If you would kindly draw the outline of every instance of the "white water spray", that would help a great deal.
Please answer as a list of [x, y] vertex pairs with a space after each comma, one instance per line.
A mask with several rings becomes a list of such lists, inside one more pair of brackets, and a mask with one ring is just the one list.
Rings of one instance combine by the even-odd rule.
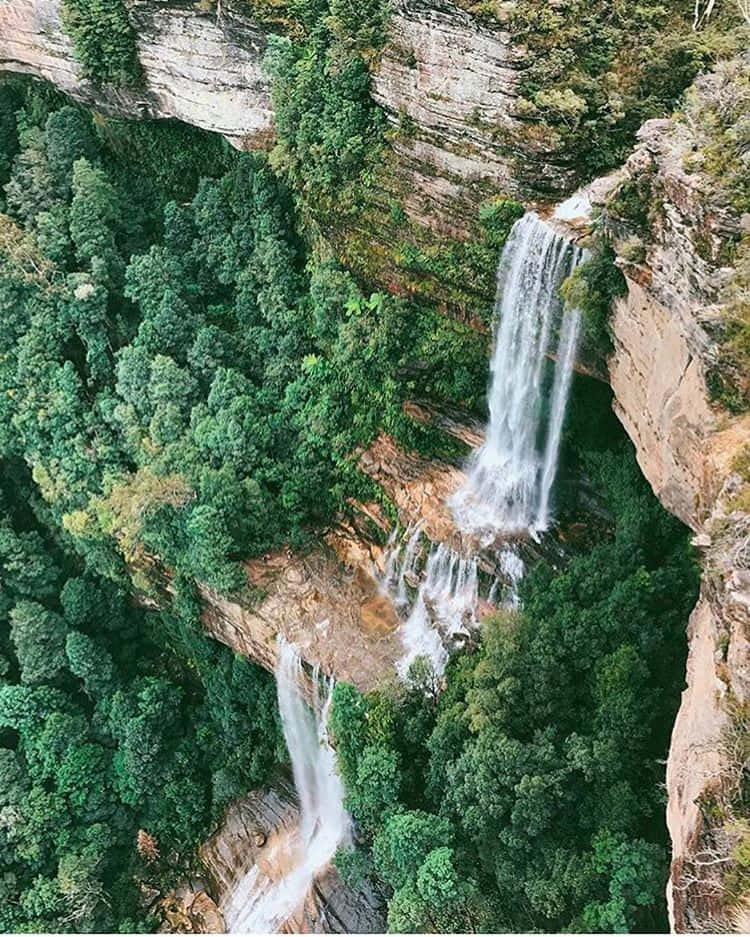
[[339, 845], [349, 837], [350, 819], [343, 805], [344, 795], [343, 785], [336, 771], [335, 754], [328, 741], [327, 724], [334, 683], [330, 680], [324, 682], [325, 697], [321, 696], [321, 679], [317, 668], [312, 672], [313, 710], [306, 705], [300, 694], [306, 679], [297, 647], [279, 635], [276, 675], [278, 700], [286, 743], [291, 758], [295, 785], [300, 803], [299, 825], [273, 847], [284, 852], [275, 858], [287, 871], [279, 881], [272, 881], [256, 865], [251, 868], [236, 888], [224, 913], [230, 933], [274, 933], [302, 904], [316, 877], [331, 861]]
[[551, 492], [556, 474], [563, 426], [572, 377], [581, 318], [579, 309], [565, 311], [558, 348], [558, 358], [552, 396], [549, 426], [539, 493], [539, 503], [535, 525], [536, 530], [542, 531], [548, 528], [550, 521], [549, 505]]
[[475, 611], [479, 597], [479, 588], [477, 558], [463, 556], [441, 543], [433, 546], [428, 556], [424, 572], [413, 607], [401, 629], [401, 636], [405, 651], [397, 666], [400, 677], [405, 678], [412, 663], [418, 657], [426, 657], [437, 675], [445, 670], [451, 644], [459, 637], [468, 635], [476, 625]]
[[550, 494], [555, 475], [561, 435], [576, 348], [579, 317], [573, 311], [564, 317], [557, 348], [557, 363], [548, 424], [543, 426], [543, 399], [545, 366], [555, 322], [561, 306], [558, 294], [560, 284], [582, 257], [582, 251], [531, 211], [515, 224], [501, 257], [498, 272], [497, 321], [491, 371], [489, 399], [490, 416], [485, 442], [471, 457], [466, 484], [450, 500], [457, 526], [491, 542], [497, 532], [541, 532], [548, 527]]

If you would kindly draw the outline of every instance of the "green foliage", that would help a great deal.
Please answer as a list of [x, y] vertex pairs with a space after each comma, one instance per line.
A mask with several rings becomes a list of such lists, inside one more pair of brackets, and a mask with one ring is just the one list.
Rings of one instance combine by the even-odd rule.
[[[523, 72], [522, 113], [527, 122], [528, 143], [542, 145], [567, 170], [571, 165], [576, 178], [590, 178], [622, 162], [630, 147], [636, 130], [647, 118], [669, 114], [692, 79], [716, 60], [738, 48], [743, 30], [733, 4], [724, 4], [710, 25], [697, 32], [693, 30], [693, 3], [685, 0], [672, 4], [651, 0], [637, 4], [613, 4], [607, 0], [578, 0], [555, 6], [535, 0], [519, 0], [512, 9], [511, 32], [529, 51], [529, 67]], [[526, 174], [530, 186], [539, 182], [529, 174], [535, 169], [518, 164], [518, 171]]]
[[421, 811], [411, 811], [394, 815], [384, 823], [373, 842], [373, 853], [376, 870], [395, 888], [399, 888], [415, 877], [421, 869], [429, 854], [443, 845], [451, 842], [452, 834], [451, 826], [447, 819], [427, 814]]
[[614, 263], [615, 256], [613, 248], [600, 236], [592, 245], [589, 257], [577, 266], [561, 286], [561, 295], [567, 307], [579, 309], [583, 315], [584, 341], [597, 357], [604, 363], [612, 349], [609, 324], [614, 300], [625, 293], [626, 287], [624, 276]]
[[28, 684], [53, 682], [65, 665], [65, 624], [61, 617], [37, 602], [25, 600], [16, 604], [10, 612], [10, 636], [20, 668], [22, 682]]
[[[0, 621], [0, 650], [9, 654], [10, 666], [0, 677], [0, 802], [5, 820], [0, 847], [6, 892], [0, 919], [5, 930], [104, 932], [151, 928], [141, 909], [140, 885], [161, 889], [185, 874], [185, 860], [215, 822], [228, 800], [264, 782], [275, 766], [280, 748], [273, 681], [268, 674], [202, 635], [195, 607], [182, 592], [172, 614], [145, 613], [134, 608], [126, 589], [89, 571], [78, 577], [84, 558], [68, 549], [53, 547], [56, 531], [44, 527], [42, 505], [23, 472], [4, 461], [0, 500], [4, 549], [0, 568], [4, 589]], [[137, 830], [146, 829], [157, 838], [164, 860], [147, 866], [136, 852]], [[19, 576], [16, 572], [23, 550], [41, 550], [30, 576]], [[216, 763], [223, 765], [223, 777], [216, 777]]]
[[[32, 93], [19, 115], [23, 141], [6, 188], [10, 213], [0, 284], [10, 309], [3, 347], [0, 427], [9, 451], [25, 460], [56, 519], [98, 565], [113, 562], [113, 540], [132, 565], [153, 553], [176, 571], [210, 583], [224, 593], [240, 593], [247, 587], [240, 560], [284, 544], [302, 544], [351, 498], [379, 496], [355, 468], [354, 451], [385, 429], [407, 446], [456, 457], [443, 435], [416, 422], [403, 413], [404, 399], [427, 396], [479, 408], [485, 382], [487, 338], [431, 309], [379, 292], [368, 293], [334, 263], [307, 262], [296, 232], [289, 194], [259, 155], [235, 155], [217, 178], [204, 178], [186, 201], [184, 175], [195, 171], [190, 153], [174, 161], [174, 185], [163, 167], [150, 192], [141, 193], [118, 125], [95, 126], [75, 107], [40, 107]], [[502, 237], [519, 208], [500, 201], [488, 209], [487, 224]], [[148, 165], [171, 152], [161, 128], [145, 151]], [[32, 275], [21, 278], [17, 257], [33, 258]]]
[[[575, 420], [566, 442], [568, 466], [576, 452], [578, 471], [585, 470], [615, 521], [601, 530], [588, 551], [572, 557], [561, 571], [539, 562], [523, 579], [521, 611], [485, 619], [481, 651], [451, 661], [445, 690], [439, 697], [415, 688], [394, 697], [381, 693], [360, 697], [351, 688], [337, 687], [331, 722], [351, 808], [372, 851], [375, 868], [395, 891], [389, 905], [388, 930], [586, 931], [661, 930], [665, 923], [661, 910], [667, 855], [660, 785], [673, 714], [679, 698], [684, 662], [683, 624], [696, 596], [697, 578], [683, 528], [663, 512], [639, 474], [631, 445], [603, 432], [591, 396], [580, 426]], [[375, 763], [401, 765], [400, 783], [383, 796], [382, 773], [370, 770]]]
[[[403, 205], [408, 197], [395, 151], [390, 145], [395, 132], [387, 129], [385, 114], [371, 97], [371, 70], [384, 43], [390, 3], [374, 0], [359, 6], [335, 0], [296, 7], [301, 23], [293, 36], [271, 36], [264, 64], [271, 78], [277, 142], [270, 160], [293, 190], [304, 229], [312, 240], [326, 240], [337, 257], [367, 283], [412, 295], [431, 305], [448, 306], [465, 317], [486, 315], [494, 292], [497, 254], [522, 206], [512, 200], [495, 196], [482, 205], [478, 218], [469, 219], [469, 232], [461, 238], [438, 236], [408, 217]], [[404, 120], [400, 132], [408, 132]]]
[[384, 115], [371, 99], [368, 63], [384, 44], [388, 7], [384, 0], [373, 0], [357, 5], [339, 0], [302, 3], [299, 7], [304, 36], [295, 42], [287, 37], [270, 36], [265, 62], [271, 81], [278, 144], [273, 155], [274, 166], [283, 170], [299, 197], [304, 211], [312, 211], [324, 225], [332, 223], [332, 217], [356, 213], [363, 199], [382, 144]]
[[136, 47], [136, 35], [122, 0], [64, 0], [62, 8], [62, 19], [64, 27], [73, 40], [75, 56], [82, 66], [85, 75], [96, 84], [109, 84], [115, 86], [133, 85], [143, 80]]

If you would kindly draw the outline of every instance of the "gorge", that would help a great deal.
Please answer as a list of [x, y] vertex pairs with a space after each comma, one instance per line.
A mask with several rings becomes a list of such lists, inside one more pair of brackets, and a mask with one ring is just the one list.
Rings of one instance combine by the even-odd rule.
[[[201, 816], [203, 838], [234, 799], [282, 783], [269, 779], [268, 766], [284, 760], [273, 690], [264, 674], [245, 669], [196, 627], [277, 674], [278, 708], [300, 800], [298, 819], [279, 827], [311, 847], [279, 883], [261, 879], [264, 848], [222, 907], [228, 929], [324, 928], [326, 900], [308, 887], [342, 844], [336, 861], [350, 908], [367, 908], [356, 881], [386, 883], [390, 927], [403, 930], [509, 928], [605, 930], [663, 926], [661, 898], [616, 894], [617, 869], [653, 869], [638, 882], [643, 894], [660, 895], [659, 765], [683, 683], [680, 650], [695, 580], [681, 528], [655, 513], [599, 400], [605, 390], [580, 373], [608, 377], [613, 409], [659, 502], [691, 529], [703, 579], [688, 627], [687, 685], [671, 736], [666, 782], [671, 843], [670, 922], [679, 931], [739, 926], [745, 891], [743, 812], [731, 792], [745, 780], [727, 754], [728, 737], [740, 748], [748, 694], [744, 364], [729, 335], [741, 318], [748, 207], [717, 173], [742, 188], [742, 172], [722, 166], [710, 136], [742, 100], [748, 72], [747, 54], [709, 70], [712, 61], [692, 52], [701, 72], [679, 115], [651, 95], [643, 114], [615, 64], [601, 81], [621, 103], [597, 104], [619, 133], [644, 122], [630, 157], [626, 145], [599, 159], [578, 150], [576, 110], [589, 91], [530, 93], [528, 48], [506, 3], [491, 14], [444, 0], [399, 3], [380, 23], [380, 10], [366, 12], [364, 26], [331, 4], [329, 33], [264, 8], [125, 3], [142, 72], [141, 84], [110, 86], [88, 78], [57, 2], [9, 0], [0, 6], [0, 69], [44, 78], [98, 112], [93, 122], [33, 83], [8, 85], [0, 217], [6, 311], [2, 415], [7, 511], [4, 569], [16, 569], [32, 542], [58, 542], [58, 582], [121, 580], [125, 560], [142, 608], [116, 626], [144, 635], [155, 669], [133, 675], [75, 586], [51, 585], [52, 573], [12, 586], [1, 705], [3, 755], [19, 788], [6, 811], [22, 842], [52, 769], [33, 754], [56, 738], [76, 738], [93, 759], [101, 728], [83, 738], [82, 713], [95, 710], [117, 752], [109, 786], [137, 818], [138, 829], [167, 843], [195, 841], [187, 813]], [[102, 923], [94, 870], [84, 890], [66, 868], [107, 868], [105, 848], [73, 834], [44, 860], [12, 859], [26, 920], [46, 922], [65, 903], [81, 920]], [[218, 722], [196, 722], [185, 751], [172, 741], [152, 743], [143, 782], [135, 739], [144, 726], [226, 710]], [[189, 808], [147, 809], [147, 778], [169, 792], [193, 760], [210, 779]], [[222, 135], [240, 151], [276, 145], [269, 165], [263, 155], [235, 155], [214, 140], [146, 119], [175, 118]], [[28, 656], [24, 621], [43, 620], [54, 651], [44, 667]], [[318, 672], [333, 678], [331, 736], [341, 778], [332, 772]], [[492, 821], [511, 859], [482, 865]], [[249, 738], [210, 766], [206, 738]], [[731, 17], [717, 60], [729, 59], [747, 30]], [[638, 788], [607, 735], [643, 767], [644, 788]], [[319, 721], [314, 729], [295, 691], [302, 683]], [[310, 114], [326, 114], [340, 136], [321, 134]], [[45, 740], [37, 741], [22, 713], [36, 709]], [[418, 841], [423, 853], [409, 866], [398, 844]], [[489, 423], [482, 433], [487, 360], [490, 359]], [[656, 715], [631, 719], [639, 693]], [[62, 723], [58, 696], [79, 694]], [[490, 316], [496, 260], [501, 255], [495, 316]], [[531, 668], [559, 714], [536, 696]], [[157, 681], [188, 662], [173, 689]], [[601, 176], [555, 211], [581, 180]], [[159, 860], [141, 854], [147, 882]], [[508, 897], [523, 892], [527, 918]]]

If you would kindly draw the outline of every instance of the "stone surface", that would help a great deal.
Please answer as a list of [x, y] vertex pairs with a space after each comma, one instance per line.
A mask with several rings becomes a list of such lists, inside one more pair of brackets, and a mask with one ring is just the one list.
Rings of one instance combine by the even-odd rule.
[[392, 676], [394, 662], [400, 654], [400, 640], [395, 633], [398, 622], [393, 606], [380, 595], [371, 571], [362, 566], [346, 567], [331, 550], [321, 546], [303, 555], [280, 552], [247, 564], [248, 578], [253, 587], [261, 591], [262, 598], [241, 603], [226, 598], [204, 585], [199, 588], [203, 606], [203, 622], [207, 632], [235, 650], [252, 658], [270, 670], [274, 669], [277, 655], [276, 638], [279, 633], [297, 645], [304, 660], [366, 691]]
[[159, 933], [225, 933], [225, 923], [223, 915], [215, 901], [203, 889], [193, 890], [188, 887], [183, 887], [166, 896], [155, 911], [160, 919]]
[[[740, 220], [710, 198], [708, 180], [685, 170], [684, 156], [693, 148], [688, 129], [673, 120], [648, 121], [639, 133], [639, 145], [624, 167], [623, 180], [631, 180], [650, 191], [648, 232], [636, 231], [609, 206], [612, 194], [602, 196], [606, 229], [614, 242], [627, 283], [627, 293], [616, 305], [612, 321], [614, 352], [609, 363], [615, 410], [636, 447], [639, 464], [661, 502], [695, 531], [694, 545], [702, 550], [701, 596], [688, 625], [689, 654], [685, 688], [672, 736], [667, 767], [667, 821], [674, 851], [668, 895], [671, 924], [678, 931], [701, 929], [706, 914], [718, 914], [716, 905], [706, 909], [707, 870], [697, 875], [691, 861], [700, 847], [703, 825], [700, 796], [722, 784], [721, 734], [728, 721], [727, 702], [730, 696], [739, 701], [750, 699], [750, 588], [750, 516], [731, 509], [731, 497], [742, 485], [731, 469], [733, 458], [750, 439], [750, 418], [732, 418], [711, 402], [706, 379], [718, 351], [711, 335], [711, 324], [721, 313], [722, 294], [733, 272], [721, 262], [726, 238], [738, 234]], [[643, 245], [643, 255], [635, 262], [624, 246], [636, 234]], [[710, 93], [710, 79], [703, 79], [700, 93]]]
[[[225, 909], [229, 899], [244, 875], [254, 864], [274, 882], [284, 874], [284, 843], [293, 833], [298, 821], [299, 809], [292, 785], [285, 778], [278, 778], [271, 789], [254, 791], [230, 806], [220, 827], [200, 849], [200, 856], [220, 909]], [[379, 892], [367, 881], [356, 890], [345, 887], [334, 867], [329, 866], [320, 873], [304, 901], [281, 929], [287, 933], [378, 933], [384, 931], [383, 900]], [[258, 845], [256, 839], [259, 832], [264, 835], [263, 845]]]
[[477, 192], [488, 185], [496, 191], [517, 192], [508, 150], [497, 143], [499, 132], [511, 133], [516, 123], [512, 111], [520, 78], [520, 59], [506, 31], [482, 25], [449, 0], [400, 0], [395, 4], [389, 27], [389, 40], [373, 76], [373, 96], [395, 125], [407, 118], [412, 122], [410, 134], [401, 134], [394, 144], [399, 176], [408, 177], [411, 184], [404, 189], [404, 208], [411, 217], [430, 226], [438, 215], [446, 234], [462, 230], [462, 215], [476, 210]]
[[708, 404], [703, 370], [699, 358], [692, 354], [685, 334], [671, 308], [664, 306], [638, 283], [629, 281], [627, 295], [616, 303], [612, 323], [615, 351], [610, 363], [610, 374], [615, 410], [634, 444], [641, 469], [665, 507], [696, 529], [715, 495], [710, 468], [705, 457], [706, 441], [715, 427], [715, 417]]
[[87, 81], [74, 57], [72, 44], [60, 22], [60, 0], [4, 0], [0, 5], [0, 70], [29, 74], [48, 80], [74, 98], [121, 117], [176, 118], [206, 130], [222, 133], [234, 146], [244, 149], [266, 145], [274, 129], [267, 80], [260, 67], [266, 44], [264, 33], [250, 20], [225, 9], [220, 19], [200, 12], [192, 3], [176, 4], [155, 0], [138, 0], [128, 3], [128, 13], [137, 36], [138, 55], [145, 75], [145, 88], [136, 90], [118, 90], [97, 88]]

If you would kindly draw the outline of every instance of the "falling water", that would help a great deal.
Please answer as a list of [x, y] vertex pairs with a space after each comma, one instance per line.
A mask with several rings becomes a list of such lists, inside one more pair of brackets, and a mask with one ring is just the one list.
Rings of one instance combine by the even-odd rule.
[[328, 741], [327, 722], [333, 691], [333, 680], [325, 681], [326, 698], [320, 697], [321, 680], [316, 668], [312, 675], [313, 705], [312, 711], [301, 698], [300, 691], [306, 680], [298, 649], [279, 635], [276, 675], [278, 699], [285, 739], [292, 762], [294, 781], [300, 803], [299, 824], [293, 835], [277, 844], [286, 853], [278, 859], [288, 870], [279, 881], [272, 881], [254, 865], [237, 887], [224, 913], [231, 933], [274, 933], [300, 907], [311, 887], [316, 875], [330, 863], [339, 845], [349, 837], [350, 820], [343, 805], [344, 791], [335, 766], [335, 754]]
[[558, 348], [558, 358], [553, 387], [549, 427], [540, 487], [538, 511], [534, 525], [536, 530], [543, 531], [550, 525], [549, 504], [552, 487], [556, 474], [560, 444], [573, 371], [580, 324], [580, 310], [574, 309], [565, 311]]
[[429, 553], [424, 572], [413, 607], [400, 631], [405, 652], [396, 667], [400, 675], [405, 678], [413, 661], [418, 657], [427, 658], [436, 674], [442, 674], [448, 659], [450, 645], [459, 636], [466, 636], [476, 624], [475, 612], [479, 596], [477, 558], [464, 556], [452, 550], [444, 544], [436, 544]]
[[402, 613], [409, 608], [410, 600], [407, 586], [416, 579], [417, 566], [422, 554], [422, 533], [421, 524], [408, 526], [401, 537], [401, 531], [398, 527], [394, 529], [386, 546], [386, 560], [383, 575], [376, 577], [383, 593], [391, 597], [398, 613]]
[[492, 362], [489, 401], [490, 416], [485, 442], [471, 457], [466, 484], [452, 497], [451, 504], [458, 527], [483, 537], [488, 543], [497, 532], [542, 531], [548, 526], [550, 493], [555, 474], [578, 331], [578, 314], [571, 312], [564, 317], [558, 342], [552, 404], [547, 425], [543, 426], [543, 400], [545, 365], [561, 303], [558, 297], [559, 285], [581, 259], [582, 251], [531, 211], [515, 224], [501, 257], [498, 273], [497, 321]]

